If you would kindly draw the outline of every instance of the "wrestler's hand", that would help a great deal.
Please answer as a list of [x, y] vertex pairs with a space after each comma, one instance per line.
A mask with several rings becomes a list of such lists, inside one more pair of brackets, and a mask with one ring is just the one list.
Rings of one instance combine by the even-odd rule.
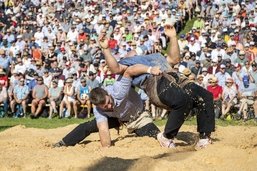
[[109, 41], [106, 35], [106, 30], [102, 30], [99, 36], [98, 40], [99, 44], [102, 49], [107, 49], [108, 47], [108, 41]]
[[169, 37], [170, 38], [176, 37], [177, 33], [176, 35], [176, 28], [175, 30], [174, 26], [169, 25], [165, 25], [164, 27], [164, 31], [165, 35]]
[[154, 66], [156, 67], [152, 67], [150, 71], [151, 74], [154, 75], [159, 75], [163, 72], [161, 71], [159, 66]]

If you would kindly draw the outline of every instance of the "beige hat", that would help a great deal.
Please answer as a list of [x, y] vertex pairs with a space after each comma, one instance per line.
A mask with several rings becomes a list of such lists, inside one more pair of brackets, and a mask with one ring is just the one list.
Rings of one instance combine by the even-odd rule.
[[226, 80], [226, 82], [230, 82], [233, 83], [234, 81], [232, 77], [228, 77]]
[[40, 61], [38, 61], [37, 60], [36, 65], [42, 65]]
[[218, 81], [217, 77], [213, 76], [209, 79], [211, 79], [211, 81], [217, 83]]
[[0, 75], [5, 75], [6, 73], [6, 71], [5, 73], [3, 69], [0, 69]]
[[0, 55], [4, 55], [5, 54], [5, 50], [4, 49], [0, 49]]
[[189, 68], [185, 68], [182, 73], [186, 76], [189, 76], [191, 74], [191, 70]]
[[72, 83], [73, 81], [73, 79], [71, 78], [69, 78], [64, 82], [68, 83]]
[[242, 49], [239, 53], [239, 55], [245, 55], [245, 53]]

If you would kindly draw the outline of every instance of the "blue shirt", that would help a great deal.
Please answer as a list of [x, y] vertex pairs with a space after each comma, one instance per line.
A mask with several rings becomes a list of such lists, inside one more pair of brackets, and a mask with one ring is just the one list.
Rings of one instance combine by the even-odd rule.
[[109, 95], [111, 95], [114, 100], [114, 108], [112, 112], [105, 112], [100, 109], [101, 108], [95, 107], [93, 110], [97, 123], [105, 121], [107, 121], [107, 117], [112, 117], [119, 118], [120, 121], [130, 121], [131, 118], [135, 117], [140, 113], [143, 111], [143, 103], [139, 95], [135, 90], [131, 88], [131, 79], [120, 76], [116, 82], [112, 85], [109, 86], [105, 88]]
[[7, 69], [10, 65], [11, 61], [10, 57], [4, 57], [6, 58], [0, 57], [0, 66], [5, 69]]
[[83, 94], [89, 95], [89, 86], [84, 86], [86, 87], [80, 86], [79, 90], [80, 92], [80, 98], [84, 97], [83, 96]]
[[14, 93], [16, 96], [18, 100], [24, 99], [29, 93], [29, 89], [27, 85], [22, 86], [18, 85], [17, 84], [14, 88]]

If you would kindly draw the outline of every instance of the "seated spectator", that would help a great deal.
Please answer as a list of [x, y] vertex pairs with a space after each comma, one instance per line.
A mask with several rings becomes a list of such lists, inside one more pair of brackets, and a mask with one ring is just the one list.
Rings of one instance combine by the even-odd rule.
[[78, 88], [77, 95], [77, 104], [84, 106], [85, 104], [87, 107], [87, 117], [90, 118], [91, 106], [91, 104], [89, 100], [89, 93], [91, 89], [90, 88], [87, 84], [86, 79], [82, 78], [81, 80], [81, 84]]
[[0, 69], [0, 84], [6, 88], [8, 87], [8, 77], [6, 75], [6, 71], [5, 73], [3, 69]]
[[[65, 83], [64, 88], [64, 92], [63, 90], [64, 95], [63, 99], [60, 105], [59, 114], [59, 116], [60, 118], [65, 117], [69, 118], [71, 115], [71, 113], [72, 105], [74, 110], [75, 116], [76, 119], [77, 117], [77, 109], [75, 97], [76, 91], [75, 92], [75, 87], [72, 86], [73, 81], [72, 78], [68, 78]], [[66, 110], [65, 115], [63, 115], [64, 109], [65, 106], [67, 108], [67, 112]]]
[[32, 95], [33, 101], [32, 99], [31, 112], [31, 118], [34, 119], [38, 117], [46, 103], [46, 99], [48, 95], [48, 90], [47, 86], [43, 84], [43, 77], [39, 76], [37, 80], [37, 85], [33, 88]]
[[216, 76], [218, 80], [218, 84], [223, 87], [225, 87], [225, 85], [226, 79], [232, 77], [226, 72], [225, 68], [226, 70], [226, 66], [223, 64], [221, 64], [220, 67], [220, 71], [219, 72], [215, 74], [215, 78]]
[[226, 81], [224, 88], [222, 92], [222, 110], [221, 119], [226, 118], [226, 117], [232, 106], [236, 104], [237, 102], [237, 90], [236, 86], [235, 86], [232, 78], [227, 78]]
[[13, 96], [15, 98], [10, 101], [12, 115], [14, 116], [16, 111], [15, 110], [16, 105], [19, 104], [17, 105], [22, 105], [23, 111], [23, 112], [19, 114], [20, 116], [24, 115], [24, 117], [26, 116], [27, 112], [26, 107], [27, 109], [27, 104], [29, 97], [29, 88], [26, 84], [25, 86], [25, 80], [26, 79], [22, 78], [19, 80], [19, 84], [14, 87]]
[[247, 114], [249, 105], [253, 105], [256, 94], [257, 87], [256, 86], [254, 83], [250, 83], [249, 79], [249, 77], [247, 81], [245, 77], [243, 81], [239, 86], [239, 92], [240, 106], [239, 110], [237, 114], [239, 120], [242, 116], [243, 113], [243, 120], [247, 122], [248, 116]]
[[219, 84], [218, 86], [218, 81], [217, 77], [213, 76], [214, 77], [211, 77], [209, 81], [210, 85], [208, 87], [207, 85], [207, 90], [213, 94], [215, 109], [215, 114], [216, 118], [219, 118], [221, 106], [222, 91], [223, 91], [221, 86]]
[[214, 75], [220, 71], [220, 65], [218, 63], [218, 58], [213, 58], [212, 61], [212, 67], [211, 65], [208, 69], [208, 72], [209, 74], [213, 74]]
[[103, 82], [103, 86], [106, 87], [110, 85], [113, 85], [115, 81], [115, 80], [112, 76], [111, 71], [107, 71], [106, 77]]
[[7, 95], [7, 91], [6, 87], [5, 87], [0, 84], [0, 103], [1, 105], [3, 102], [4, 107], [4, 112], [6, 115], [8, 110]]
[[195, 66], [191, 68], [191, 72], [197, 76], [202, 72], [201, 62], [198, 60], [195, 61]]
[[52, 76], [50, 75], [48, 70], [46, 68], [43, 73], [44, 73], [43, 77], [44, 83], [49, 89], [50, 87], [50, 85], [52, 80]]
[[53, 116], [58, 115], [57, 106], [59, 106], [62, 100], [62, 87], [58, 87], [58, 82], [57, 80], [53, 80], [52, 83], [52, 87], [49, 88], [49, 91], [48, 96], [50, 104], [49, 118], [50, 120]]
[[97, 77], [96, 73], [95, 73], [91, 71], [90, 70], [88, 75], [89, 79], [87, 79], [87, 83], [90, 88], [93, 89], [97, 87], [100, 87], [100, 83], [99, 82], [96, 78]]
[[204, 78], [204, 76], [202, 75], [198, 75], [197, 77], [196, 84], [204, 88], [208, 87], [204, 84], [203, 80]]

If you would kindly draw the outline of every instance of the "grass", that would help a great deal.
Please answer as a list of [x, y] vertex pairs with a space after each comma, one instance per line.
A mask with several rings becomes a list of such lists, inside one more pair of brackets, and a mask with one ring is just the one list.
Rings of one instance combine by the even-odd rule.
[[23, 125], [27, 127], [38, 128], [50, 129], [52, 128], [63, 127], [72, 124], [77, 124], [82, 123], [88, 120], [90, 119], [73, 119], [75, 118], [67, 119], [62, 119], [54, 118], [50, 120], [51, 119], [43, 118], [35, 119], [33, 120], [29, 118], [16, 118], [18, 119], [10, 118], [1, 118], [0, 121], [0, 131], [2, 131], [11, 127], [18, 125]]
[[[0, 132], [17, 125], [23, 125], [30, 128], [37, 128], [50, 129], [54, 128], [63, 127], [72, 124], [79, 124], [88, 121], [92, 119], [77, 119], [73, 118], [69, 119], [62, 119], [54, 118], [50, 120], [51, 119], [43, 118], [35, 119], [33, 120], [29, 118], [21, 118], [17, 119], [11, 118], [1, 118], [0, 121]], [[223, 126], [257, 126], [257, 123], [252, 120], [247, 121], [247, 122], [231, 120], [231, 121], [224, 120], [226, 121], [218, 120], [216, 120], [216, 125]], [[187, 125], [196, 125], [196, 120], [195, 118], [191, 118], [187, 120], [186, 120], [184, 124]], [[165, 119], [163, 120], [157, 120], [153, 122], [158, 126], [163, 126], [166, 124], [167, 120]]]
[[[253, 120], [249, 120], [245, 122], [241, 121], [243, 120], [236, 121], [238, 120], [224, 120], [216, 119], [216, 125], [225, 127], [226, 126], [257, 126], [257, 122], [256, 122]], [[191, 119], [187, 119], [184, 124], [187, 125], [196, 125], [197, 123], [196, 119], [194, 118], [189, 118]], [[167, 120], [166, 119], [164, 120], [157, 120], [153, 122], [158, 126], [162, 126], [165, 125], [165, 124]]]

